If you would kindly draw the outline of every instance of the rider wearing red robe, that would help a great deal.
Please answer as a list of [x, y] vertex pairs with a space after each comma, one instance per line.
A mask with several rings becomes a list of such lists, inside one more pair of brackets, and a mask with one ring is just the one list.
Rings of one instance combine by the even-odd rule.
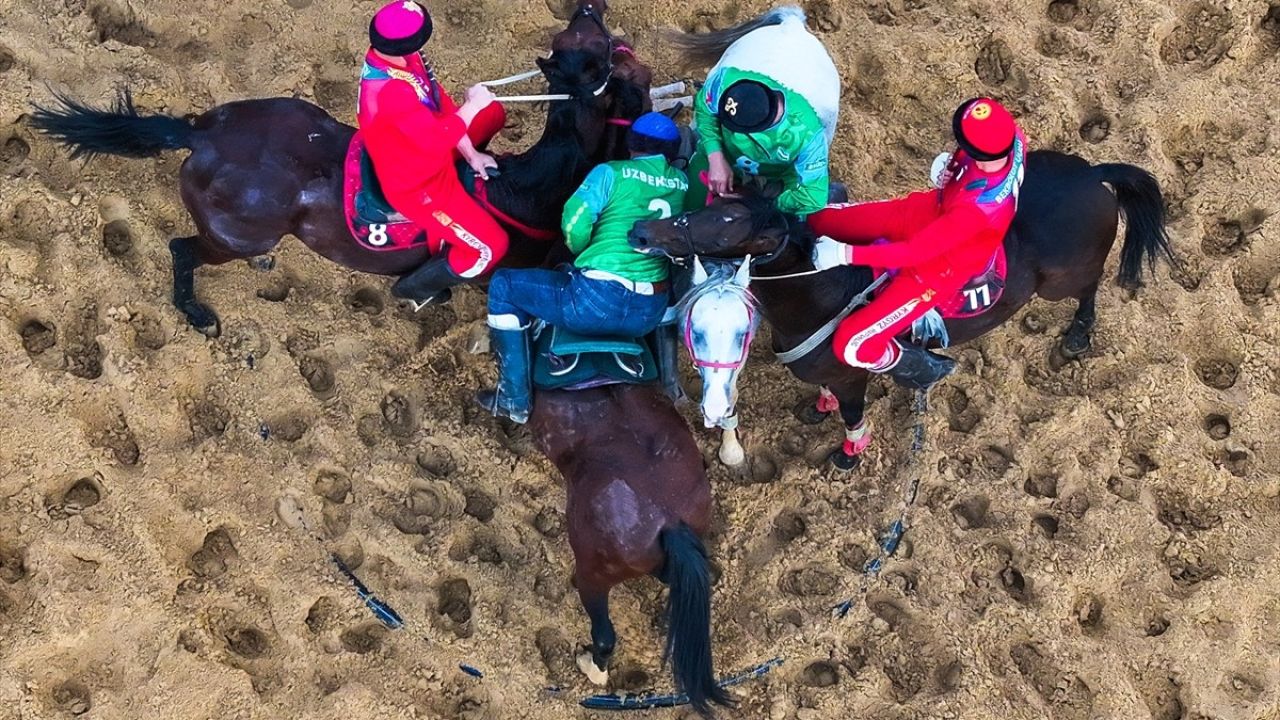
[[457, 107], [418, 54], [432, 34], [432, 21], [424, 6], [412, 0], [396, 0], [382, 7], [370, 22], [370, 45], [361, 76], [358, 106], [360, 132], [388, 202], [441, 246], [441, 250], [416, 270], [395, 282], [392, 294], [420, 302], [447, 302], [452, 286], [492, 271], [507, 251], [508, 236], [501, 226], [468, 195], [457, 175], [455, 163], [461, 157], [483, 180], [486, 169], [497, 165], [492, 157], [479, 151], [503, 126], [506, 114], [487, 87], [476, 85], [466, 91], [464, 105]]
[[901, 386], [926, 389], [954, 371], [955, 361], [916, 346], [902, 344], [896, 339], [929, 310], [956, 295], [970, 280], [987, 269], [1014, 218], [1018, 193], [1024, 173], [1025, 139], [1008, 110], [991, 98], [974, 98], [960, 105], [953, 118], [953, 129], [959, 148], [949, 159], [936, 182], [939, 189], [913, 193], [904, 198], [878, 202], [832, 206], [809, 217], [808, 223], [819, 238], [814, 249], [814, 263], [818, 270], [849, 264], [868, 266], [894, 274], [890, 281], [869, 304], [852, 313], [838, 328], [832, 341], [837, 358], [849, 365], [891, 375]]

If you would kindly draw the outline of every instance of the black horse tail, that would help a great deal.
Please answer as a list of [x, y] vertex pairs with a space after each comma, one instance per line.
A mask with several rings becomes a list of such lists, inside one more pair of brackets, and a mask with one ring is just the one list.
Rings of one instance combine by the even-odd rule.
[[684, 53], [688, 62], [709, 65], [718, 61], [722, 53], [732, 44], [751, 32], [764, 27], [782, 24], [788, 17], [799, 17], [802, 22], [806, 19], [804, 11], [796, 6], [782, 6], [771, 10], [756, 18], [732, 27], [700, 34], [692, 33], [674, 33], [667, 36], [669, 42]]
[[1127, 229], [1122, 247], [1119, 280], [1123, 286], [1133, 288], [1141, 285], [1144, 264], [1153, 273], [1158, 257], [1163, 256], [1172, 263], [1176, 263], [1165, 225], [1165, 208], [1163, 196], [1156, 178], [1146, 170], [1129, 164], [1103, 164], [1097, 166], [1101, 179], [1113, 188], [1125, 219]]
[[124, 89], [108, 109], [95, 108], [61, 94], [55, 94], [59, 107], [49, 108], [36, 105], [30, 119], [31, 126], [72, 148], [71, 158], [92, 157], [105, 154], [136, 158], [153, 157], [166, 150], [191, 149], [195, 129], [188, 120], [166, 115], [141, 115], [135, 107], [129, 90]]
[[671, 658], [677, 688], [686, 694], [692, 707], [705, 718], [711, 715], [710, 701], [730, 708], [734, 703], [728, 693], [718, 685], [714, 673], [711, 646], [711, 583], [708, 559], [701, 539], [684, 523], [663, 529], [659, 539], [666, 555], [666, 563], [660, 578], [669, 586], [668, 619], [668, 633], [663, 662]]

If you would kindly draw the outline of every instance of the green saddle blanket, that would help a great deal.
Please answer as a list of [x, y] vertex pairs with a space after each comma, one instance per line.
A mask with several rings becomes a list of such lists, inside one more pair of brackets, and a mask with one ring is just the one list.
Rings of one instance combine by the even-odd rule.
[[552, 326], [545, 326], [534, 343], [533, 384], [539, 389], [581, 389], [619, 383], [640, 384], [657, 381], [658, 371], [653, 351], [644, 339], [619, 336], [585, 336]]
[[367, 150], [361, 148], [359, 165], [361, 186], [355, 200], [355, 211], [357, 223], [365, 226], [378, 224], [387, 225], [408, 222], [406, 217], [393, 208], [385, 196], [370, 156]]

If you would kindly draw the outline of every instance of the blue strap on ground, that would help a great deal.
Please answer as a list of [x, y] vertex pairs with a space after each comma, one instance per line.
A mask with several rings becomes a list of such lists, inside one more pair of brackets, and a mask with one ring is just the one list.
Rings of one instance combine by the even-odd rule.
[[[648, 694], [600, 694], [591, 696], [580, 701], [580, 705], [589, 709], [600, 710], [640, 710], [673, 707], [688, 704], [689, 700], [686, 693], [664, 695]], [[783, 663], [783, 658], [776, 657], [747, 671], [722, 680], [717, 684], [721, 688], [729, 688], [765, 675]]]
[[370, 592], [368, 588], [364, 585], [347, 565], [335, 554], [331, 553], [330, 557], [341, 573], [352, 583], [361, 599], [364, 603], [385, 626], [391, 629], [400, 629], [404, 623], [400, 615], [389, 605]]

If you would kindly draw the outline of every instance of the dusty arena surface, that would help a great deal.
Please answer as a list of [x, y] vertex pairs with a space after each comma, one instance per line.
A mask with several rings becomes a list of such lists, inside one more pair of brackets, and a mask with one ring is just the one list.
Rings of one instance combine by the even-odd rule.
[[[589, 717], [575, 702], [595, 690], [573, 665], [589, 624], [571, 587], [560, 478], [527, 439], [470, 407], [470, 393], [494, 378], [491, 359], [467, 351], [483, 324], [483, 293], [466, 288], [451, 305], [415, 317], [390, 299], [387, 279], [345, 271], [287, 238], [269, 262], [199, 269], [197, 289], [224, 321], [217, 340], [191, 331], [170, 303], [169, 237], [191, 233], [175, 183], [183, 152], [141, 161], [105, 158], [84, 165], [29, 129], [23, 115], [57, 89], [102, 104], [127, 83], [141, 109], [186, 114], [242, 97], [300, 96], [353, 123], [356, 82], [372, 0], [7, 0], [0, 20], [0, 718], [474, 718]], [[713, 468], [714, 658], [722, 675], [785, 657], [775, 672], [738, 688], [741, 718], [874, 718], [1247, 720], [1280, 717], [1280, 242], [1273, 219], [1280, 185], [1280, 4], [1266, 0], [807, 0], [810, 23], [838, 60], [845, 88], [832, 169], [857, 198], [883, 197], [921, 187], [959, 99], [994, 92], [1018, 114], [1034, 147], [1073, 151], [1094, 162], [1131, 162], [1155, 172], [1165, 192], [1179, 268], [1166, 265], [1136, 294], [1117, 287], [1111, 258], [1092, 351], [1072, 362], [1054, 350], [1075, 306], [1037, 301], [993, 335], [952, 352], [962, 369], [933, 392], [923, 454], [910, 457], [911, 396], [881, 380], [868, 411], [876, 438], [858, 471], [841, 475], [822, 462], [843, 434], [837, 422], [802, 426], [790, 409], [812, 395], [769, 357], [767, 336], [758, 340], [741, 390], [748, 469], [730, 472], [714, 461], [716, 442], [692, 406], [683, 409]], [[528, 69], [567, 16], [559, 0], [435, 0], [431, 56], [450, 89]], [[767, 8], [758, 0], [613, 0], [609, 21], [655, 70], [655, 84], [702, 76], [704, 68], [682, 69], [660, 30], [722, 28]], [[620, 644], [611, 681], [615, 690], [671, 689], [661, 661], [663, 588], [649, 579], [613, 591]], [[861, 568], [915, 473], [924, 481], [903, 548], [845, 620], [832, 621], [830, 606], [858, 592]], [[384, 630], [325, 559], [335, 549], [408, 623], [399, 631]], [[540, 133], [540, 106], [518, 107], [501, 148], [524, 148]]]

